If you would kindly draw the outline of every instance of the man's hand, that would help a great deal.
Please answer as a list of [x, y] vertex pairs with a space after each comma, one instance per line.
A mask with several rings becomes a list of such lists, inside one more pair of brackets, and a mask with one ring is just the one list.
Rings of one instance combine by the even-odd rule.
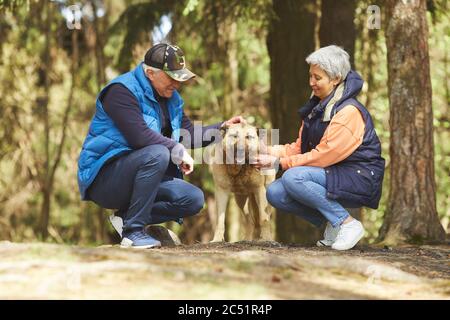
[[241, 123], [245, 124], [248, 122], [241, 116], [235, 116], [231, 118], [223, 123], [221, 127], [226, 127], [232, 125], [230, 124], [234, 124]]
[[183, 155], [181, 161], [180, 167], [182, 171], [185, 175], [188, 175], [193, 172], [194, 168], [194, 161], [193, 159], [185, 149], [184, 150]]
[[174, 163], [179, 166], [179, 167], [184, 174], [188, 175], [193, 171], [194, 167], [194, 161], [187, 151], [181, 143], [178, 143], [172, 150], [171, 156], [172, 158], [173, 163]]
[[276, 169], [277, 171], [279, 164], [279, 158], [271, 155], [265, 154], [260, 154], [256, 156], [255, 160], [256, 162], [252, 165], [255, 167], [259, 169]]

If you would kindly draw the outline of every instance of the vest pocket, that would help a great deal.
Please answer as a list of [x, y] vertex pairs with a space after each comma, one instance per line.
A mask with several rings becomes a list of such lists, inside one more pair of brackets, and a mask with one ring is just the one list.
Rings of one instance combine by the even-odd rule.
[[372, 196], [374, 188], [374, 184], [375, 180], [374, 172], [370, 170], [363, 168], [359, 168], [361, 169], [356, 169], [357, 183], [355, 187], [355, 193], [366, 196]]
[[355, 197], [362, 197], [367, 198], [372, 196], [374, 188], [374, 175], [372, 175], [371, 171], [360, 167], [342, 167], [337, 170], [337, 183], [335, 184], [336, 192], [340, 194], [344, 193], [353, 195]]

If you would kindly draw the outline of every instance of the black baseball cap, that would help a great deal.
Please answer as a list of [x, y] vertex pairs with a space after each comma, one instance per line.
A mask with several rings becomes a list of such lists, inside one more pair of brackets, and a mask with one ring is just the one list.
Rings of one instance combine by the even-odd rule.
[[164, 43], [160, 43], [150, 48], [145, 55], [144, 62], [147, 65], [162, 70], [172, 78], [175, 80], [182, 82], [186, 81], [196, 76], [195, 74], [188, 69], [186, 67], [184, 52], [177, 46]]

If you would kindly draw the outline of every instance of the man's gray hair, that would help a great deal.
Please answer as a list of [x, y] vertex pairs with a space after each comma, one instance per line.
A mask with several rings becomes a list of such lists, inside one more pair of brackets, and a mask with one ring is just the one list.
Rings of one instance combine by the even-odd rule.
[[310, 65], [317, 65], [326, 72], [329, 77], [333, 80], [340, 77], [341, 81], [344, 80], [351, 69], [349, 58], [349, 54], [343, 49], [335, 45], [331, 45], [329, 46], [323, 47], [310, 54], [306, 59], [306, 62]]
[[146, 69], [149, 69], [156, 73], [162, 70], [151, 66], [149, 66], [144, 63], [142, 65], [145, 72], [148, 70]]

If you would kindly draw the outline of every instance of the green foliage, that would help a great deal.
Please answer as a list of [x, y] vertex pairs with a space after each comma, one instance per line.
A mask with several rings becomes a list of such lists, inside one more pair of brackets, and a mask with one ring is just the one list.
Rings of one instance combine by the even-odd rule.
[[146, 37], [148, 37], [148, 32], [154, 28], [160, 20], [161, 15], [169, 14], [171, 9], [175, 6], [176, 1], [172, 0], [156, 0], [146, 2], [133, 4], [127, 7], [126, 9], [115, 23], [110, 27], [110, 35], [122, 35], [122, 44], [117, 59], [116, 68], [121, 72], [126, 72], [133, 64], [133, 49], [135, 45], [142, 42], [146, 42]]
[[19, 8], [25, 5], [29, 5], [30, 0], [0, 0], [0, 11], [3, 10], [9, 10], [13, 12], [14, 12]]
[[431, 20], [434, 25], [435, 23], [447, 20], [448, 22], [449, 14], [449, 2], [446, 0], [427, 0], [427, 10], [430, 12], [431, 16]]
[[238, 87], [240, 98], [237, 105], [233, 107], [235, 115], [240, 113], [257, 120], [255, 123], [263, 127], [268, 127], [270, 120], [267, 115], [268, 107], [268, 93], [270, 81], [269, 66], [270, 62], [265, 42], [268, 18], [272, 13], [269, 1], [261, 0], [259, 1], [188, 1], [182, 16], [173, 17], [174, 36], [173, 41], [181, 46], [188, 56], [188, 63], [199, 76], [198, 85], [185, 88], [184, 90], [190, 110], [195, 110], [195, 114], [201, 114], [203, 119], [209, 119], [213, 122], [222, 120], [220, 116], [224, 94], [224, 63], [220, 41], [220, 24], [225, 22], [227, 18], [232, 17], [237, 26], [236, 41], [238, 45], [237, 49], [238, 71]]

